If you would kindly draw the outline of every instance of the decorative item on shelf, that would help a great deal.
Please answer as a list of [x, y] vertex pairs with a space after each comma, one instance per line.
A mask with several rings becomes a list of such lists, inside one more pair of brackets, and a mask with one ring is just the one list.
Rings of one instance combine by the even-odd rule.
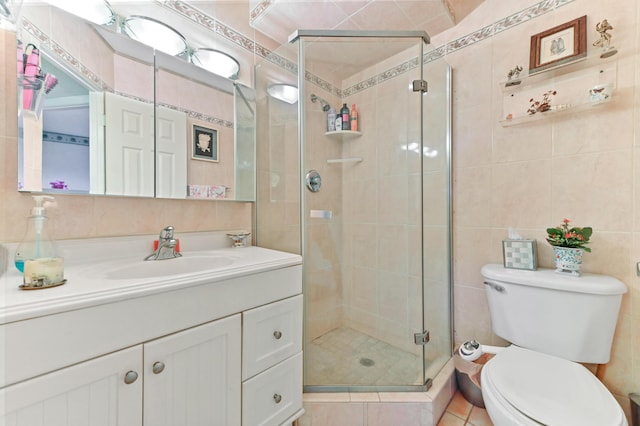
[[523, 239], [516, 231], [509, 227], [508, 234], [508, 238], [503, 241], [503, 257], [504, 267], [510, 269], [514, 269], [537, 270], [537, 247], [536, 240], [532, 239]]
[[581, 60], [586, 58], [587, 54], [586, 43], [586, 15], [581, 17], [557, 26], [543, 32], [536, 34], [531, 37], [530, 54], [529, 75], [536, 74], [554, 68]]
[[233, 242], [232, 248], [233, 247], [235, 248], [246, 247], [246, 238], [251, 235], [251, 233], [246, 231], [237, 231], [235, 232], [230, 232], [226, 234]]
[[551, 96], [555, 96], [558, 92], [555, 90], [550, 90], [544, 93], [541, 101], [537, 101], [532, 97], [529, 102], [532, 103], [527, 111], [528, 115], [532, 115], [538, 112], [543, 112], [547, 111], [551, 109]]
[[507, 80], [509, 80], [505, 83], [505, 87], [511, 87], [509, 86], [519, 85], [521, 82], [521, 78], [520, 80], [519, 76], [523, 69], [523, 67], [519, 65], [517, 65], [507, 73]]
[[579, 276], [584, 251], [591, 252], [591, 248], [586, 246], [593, 232], [591, 227], [570, 227], [570, 220], [565, 218], [560, 226], [553, 228], [547, 228], [547, 241], [553, 246], [555, 263], [556, 268], [555, 271], [559, 273], [567, 273], [572, 275]]
[[609, 100], [611, 95], [612, 89], [612, 84], [599, 84], [589, 89], [589, 96], [590, 102], [594, 103], [598, 103]]
[[64, 180], [57, 180], [49, 183], [52, 190], [53, 189], [60, 189], [64, 190], [69, 188], [68, 187]]
[[596, 24], [596, 31], [599, 33], [600, 37], [598, 40], [593, 43], [593, 46], [602, 48], [602, 51], [599, 58], [607, 58], [616, 54], [617, 50], [615, 47], [610, 45], [612, 36], [606, 32], [610, 30], [613, 30], [613, 28], [606, 19], [604, 19]]

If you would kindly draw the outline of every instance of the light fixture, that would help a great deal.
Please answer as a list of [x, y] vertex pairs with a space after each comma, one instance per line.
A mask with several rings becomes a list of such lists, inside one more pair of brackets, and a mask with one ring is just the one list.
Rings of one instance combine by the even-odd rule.
[[4, 18], [8, 18], [12, 17], [11, 9], [9, 3], [8, 5], [8, 0], [0, 0], [0, 15], [6, 17]]
[[267, 87], [267, 92], [270, 96], [274, 98], [290, 104], [295, 104], [298, 100], [298, 88], [292, 85], [288, 84], [273, 84]]
[[200, 48], [193, 51], [190, 57], [191, 62], [196, 65], [218, 75], [234, 80], [238, 78], [240, 67], [239, 63], [236, 59], [225, 53], [214, 49], [206, 48]]
[[176, 30], [160, 21], [148, 17], [137, 15], [132, 15], [123, 20], [121, 27], [124, 34], [131, 38], [151, 47], [157, 50], [173, 56], [177, 56], [186, 54], [188, 47], [185, 38]]
[[115, 21], [116, 15], [109, 3], [105, 0], [84, 0], [80, 2], [73, 0], [46, 0], [47, 3], [62, 10], [99, 25], [112, 25]]

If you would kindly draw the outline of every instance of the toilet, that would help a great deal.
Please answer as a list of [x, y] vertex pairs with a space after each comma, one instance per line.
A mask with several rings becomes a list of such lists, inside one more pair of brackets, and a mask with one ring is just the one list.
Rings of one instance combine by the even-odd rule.
[[535, 425], [564, 426], [628, 426], [623, 410], [608, 390], [582, 363], [604, 364], [608, 362], [622, 296], [627, 290], [625, 284], [613, 277], [585, 273], [579, 277], [557, 273], [551, 269], [526, 270], [508, 269], [499, 264], [484, 265], [482, 271], [494, 333], [512, 344], [500, 350], [481, 370], [481, 391], [488, 414], [495, 426]]

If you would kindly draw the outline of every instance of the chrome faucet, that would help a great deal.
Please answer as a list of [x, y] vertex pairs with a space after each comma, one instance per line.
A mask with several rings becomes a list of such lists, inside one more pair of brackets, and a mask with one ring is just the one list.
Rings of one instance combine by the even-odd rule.
[[145, 258], [144, 261], [153, 260], [162, 260], [175, 258], [183, 256], [182, 254], [176, 251], [177, 242], [174, 238], [174, 229], [172, 226], [168, 226], [160, 232], [158, 240], [158, 246], [156, 250]]

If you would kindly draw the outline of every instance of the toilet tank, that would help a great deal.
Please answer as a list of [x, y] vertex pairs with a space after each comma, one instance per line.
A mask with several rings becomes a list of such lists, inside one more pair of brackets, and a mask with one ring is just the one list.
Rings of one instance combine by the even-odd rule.
[[551, 269], [539, 269], [535, 271], [508, 269], [499, 264], [491, 264], [481, 267], [494, 333], [518, 346], [564, 358], [572, 361], [603, 364], [609, 362], [612, 342], [622, 297], [627, 290], [626, 285], [613, 277], [593, 274], [583, 274], [579, 277], [558, 273]]

